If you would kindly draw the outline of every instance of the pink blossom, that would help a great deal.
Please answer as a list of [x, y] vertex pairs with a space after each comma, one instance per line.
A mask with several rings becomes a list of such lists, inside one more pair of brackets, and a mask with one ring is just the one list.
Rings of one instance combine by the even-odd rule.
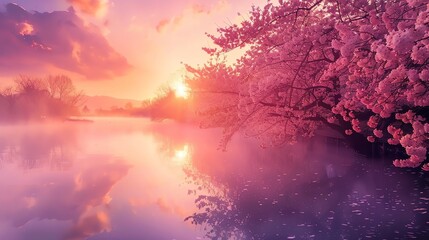
[[413, 141], [411, 139], [411, 135], [407, 134], [408, 135], [403, 136], [400, 140], [401, 145], [407, 147], [407, 146], [411, 146], [413, 145]]
[[375, 60], [379, 61], [383, 61], [387, 60], [393, 55], [387, 46], [381, 44], [377, 47], [376, 51]]
[[429, 82], [429, 70], [427, 69], [425, 69], [421, 71], [419, 75], [420, 79], [424, 81]]
[[412, 49], [411, 58], [418, 64], [423, 64], [429, 57], [429, 49], [427, 45], [426, 46], [420, 43], [412, 47]]
[[406, 74], [408, 78], [411, 82], [414, 82], [418, 80], [419, 78], [418, 71], [415, 69], [412, 69], [408, 70]]
[[425, 1], [419, 0], [406, 0], [410, 7], [415, 7], [423, 3]]
[[382, 131], [378, 129], [374, 129], [373, 132], [374, 135], [378, 138], [382, 138], [383, 136], [383, 132]]
[[426, 148], [422, 147], [418, 147], [408, 146], [410, 147], [406, 147], [406, 151], [408, 155], [413, 156], [413, 155], [419, 158], [420, 159], [425, 157], [427, 151]]
[[334, 117], [328, 117], [327, 120], [329, 123], [334, 123], [336, 120], [336, 118]]
[[380, 117], [385, 118], [389, 118], [391, 116], [391, 112], [384, 110], [383, 109], [380, 113]]
[[391, 34], [386, 37], [388, 47], [396, 51], [397, 53], [402, 54], [410, 53], [412, 49], [414, 42], [416, 39], [415, 34], [414, 34], [412, 29], [403, 29], [405, 30], [392, 31]]
[[361, 132], [361, 128], [357, 125], [353, 125], [352, 128], [355, 132], [360, 133]]
[[[240, 56], [235, 64], [227, 68], [224, 59], [212, 59], [205, 65], [189, 73], [208, 90], [236, 92], [231, 96], [221, 94], [212, 99], [201, 101], [209, 105], [215, 114], [209, 120], [226, 130], [228, 140], [236, 132], [243, 130], [270, 142], [299, 138], [298, 133], [309, 137], [326, 121], [311, 121], [322, 116], [329, 123], [341, 126], [351, 123], [350, 129], [344, 130], [346, 135], [372, 133], [367, 141], [384, 141], [402, 147], [408, 158], [394, 161], [395, 166], [406, 167], [420, 167], [427, 156], [423, 154], [427, 147], [429, 126], [423, 112], [429, 106], [429, 44], [428, 33], [429, 5], [426, 0], [384, 1], [382, 5], [369, 3], [364, 0], [350, 2], [345, 0], [328, 0], [320, 2], [307, 1], [291, 0], [277, 3], [267, 3], [264, 8], [253, 7], [240, 24], [234, 24], [218, 29], [218, 35], [209, 35], [216, 47], [205, 50], [213, 57], [229, 56], [232, 49], [243, 49], [245, 53]], [[218, 86], [220, 79], [229, 79], [222, 87]], [[233, 110], [226, 110], [224, 106], [238, 106]], [[429, 169], [426, 164], [421, 169]]]
[[373, 9], [370, 13], [370, 23], [373, 25], [378, 25], [380, 24], [380, 20], [378, 16], [377, 17], [377, 12], [374, 10]]
[[429, 123], [425, 123], [424, 126], [424, 131], [425, 133], [429, 133]]
[[379, 120], [377, 116], [371, 116], [367, 122], [367, 125], [372, 128], [376, 128], [378, 124], [378, 123]]
[[400, 143], [399, 140], [391, 138], [390, 138], [386, 141], [391, 145], [398, 145]]

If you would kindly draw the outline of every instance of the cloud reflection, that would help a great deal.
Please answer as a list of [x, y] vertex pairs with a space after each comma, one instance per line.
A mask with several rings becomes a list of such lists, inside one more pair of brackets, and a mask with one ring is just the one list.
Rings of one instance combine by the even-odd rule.
[[[26, 184], [16, 185], [16, 186], [5, 183], [0, 183], [1, 189], [8, 192], [0, 197], [0, 220], [10, 222], [17, 227], [24, 226], [32, 220], [36, 220], [53, 219], [59, 221], [72, 221], [72, 226], [65, 239], [84, 239], [94, 234], [110, 230], [110, 223], [108, 209], [108, 205], [111, 199], [109, 193], [114, 185], [128, 173], [129, 166], [119, 161], [110, 161], [111, 156], [93, 156], [82, 160], [89, 162], [97, 162], [102, 163], [87, 167], [76, 175], [70, 172], [54, 172], [49, 174], [43, 173], [40, 175], [34, 173], [26, 177]], [[15, 172], [17, 178], [22, 178], [20, 172]], [[40, 236], [33, 236], [37, 239], [43, 239], [44, 235]]]
[[[53, 125], [36, 126], [32, 128], [0, 128], [0, 154], [12, 146], [16, 149], [15, 155], [8, 153], [9, 160], [3, 160], [0, 170], [0, 188], [4, 194], [0, 194], [0, 239], [173, 239], [194, 239], [202, 234], [189, 223], [181, 221], [194, 209], [192, 196], [187, 195], [181, 163], [177, 165], [172, 159], [177, 155], [180, 162], [191, 158], [192, 145], [186, 141], [178, 140], [189, 132], [181, 126], [173, 124], [160, 126], [165, 130], [182, 136], [168, 141], [169, 135], [162, 135], [165, 146], [169, 146], [168, 155], [159, 152], [157, 141], [148, 132], [147, 128], [149, 124], [140, 119], [107, 119], [98, 119], [92, 124], [70, 124], [64, 123], [55, 130]], [[69, 155], [72, 160], [68, 168], [51, 168], [48, 160], [56, 146], [62, 146], [64, 153], [75, 153]], [[37, 164], [21, 164], [30, 154], [33, 149]], [[128, 171], [132, 163], [132, 171]], [[23, 147], [27, 149], [24, 154]]]
[[99, 211], [90, 215], [81, 217], [68, 233], [65, 239], [68, 240], [76, 240], [85, 239], [95, 234], [96, 233], [107, 232], [111, 230], [110, 221], [109, 215], [103, 211]]

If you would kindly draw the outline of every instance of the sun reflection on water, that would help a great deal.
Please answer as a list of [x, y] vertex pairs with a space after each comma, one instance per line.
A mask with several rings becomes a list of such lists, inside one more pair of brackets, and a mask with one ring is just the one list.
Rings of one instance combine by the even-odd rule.
[[174, 151], [173, 162], [174, 162], [180, 165], [185, 165], [189, 163], [190, 157], [190, 149], [188, 144], [184, 144], [182, 147], [182, 148], [177, 149]]

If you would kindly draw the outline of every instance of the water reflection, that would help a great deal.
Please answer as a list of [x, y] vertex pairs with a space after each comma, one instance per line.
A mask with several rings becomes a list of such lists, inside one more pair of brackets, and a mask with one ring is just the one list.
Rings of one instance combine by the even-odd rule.
[[297, 146], [286, 149], [267, 152], [256, 152], [250, 143], [243, 145], [236, 144], [237, 149], [230, 149], [242, 153], [251, 152], [238, 159], [217, 157], [211, 158], [203, 157], [204, 152], [196, 153], [194, 159], [194, 167], [187, 170], [189, 179], [200, 187], [189, 191], [195, 195], [195, 202], [199, 210], [186, 219], [194, 224], [204, 226], [209, 239], [355, 239], [359, 238], [388, 239], [406, 239], [415, 238], [424, 239], [428, 233], [429, 218], [427, 212], [429, 201], [429, 179], [427, 173], [407, 171], [390, 167], [389, 163], [369, 162], [347, 150], [332, 147], [315, 142], [311, 144]]
[[190, 158], [189, 146], [190, 145], [186, 144], [182, 146], [184, 147], [175, 150], [174, 156], [172, 160], [177, 163], [181, 165], [184, 165], [188, 163]]
[[[119, 162], [110, 164], [107, 156], [95, 156], [84, 161], [106, 161], [106, 164], [93, 166], [83, 169], [78, 174], [56, 172], [52, 173], [45, 172], [37, 173], [33, 173], [25, 179], [7, 179], [4, 175], [0, 184], [3, 193], [0, 198], [0, 220], [11, 222], [16, 227], [20, 227], [30, 223], [33, 224], [40, 220], [51, 220], [72, 222], [70, 227], [57, 234], [62, 235], [66, 239], [83, 239], [97, 233], [109, 230], [109, 218], [107, 213], [109, 202], [109, 193], [111, 189], [127, 172], [129, 167]], [[0, 234], [3, 239], [32, 239], [32, 231], [19, 233], [17, 232], [11, 232], [12, 235], [7, 235]], [[38, 234], [39, 239], [47, 239], [48, 236], [52, 236], [51, 230]], [[63, 238], [58, 236], [58, 239]]]
[[72, 166], [77, 148], [76, 132], [69, 126], [55, 124], [47, 128], [40, 124], [33, 125], [15, 125], [6, 127], [1, 125], [0, 129], [1, 133], [0, 138], [0, 167], [7, 163], [17, 162], [19, 166], [25, 169], [30, 169], [48, 166], [55, 169], [62, 170], [67, 170]]
[[179, 188], [184, 176], [181, 168], [188, 160], [189, 145], [184, 144], [172, 151], [175, 160], [163, 161], [162, 153], [157, 150], [158, 143], [151, 135], [147, 123], [139, 119], [99, 119], [93, 124], [66, 123], [2, 127], [0, 134], [0, 220], [0, 239], [74, 239], [194, 239], [200, 235], [199, 231], [183, 220], [193, 209], [192, 200], [186, 193], [187, 187]]
[[63, 124], [44, 126], [17, 126], [0, 129], [0, 239], [92, 239], [184, 239], [210, 239], [329, 239], [382, 238], [391, 239], [424, 238], [428, 233], [427, 206], [429, 202], [428, 176], [422, 173], [390, 168], [390, 163], [366, 162], [346, 149], [334, 148], [321, 144], [298, 145], [287, 149], [271, 151], [261, 151], [252, 140], [236, 138], [227, 152], [218, 151], [216, 147], [221, 134], [218, 130], [201, 130], [189, 125], [170, 123], [151, 123], [138, 119], [97, 119], [91, 124]]

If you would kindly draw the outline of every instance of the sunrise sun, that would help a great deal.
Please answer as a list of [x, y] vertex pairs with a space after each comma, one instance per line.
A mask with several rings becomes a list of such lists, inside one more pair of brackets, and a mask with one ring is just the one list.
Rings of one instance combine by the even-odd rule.
[[172, 86], [173, 89], [176, 97], [180, 98], [184, 98], [185, 99], [189, 97], [190, 93], [190, 88], [182, 81], [177, 81], [179, 82], [175, 82]]

